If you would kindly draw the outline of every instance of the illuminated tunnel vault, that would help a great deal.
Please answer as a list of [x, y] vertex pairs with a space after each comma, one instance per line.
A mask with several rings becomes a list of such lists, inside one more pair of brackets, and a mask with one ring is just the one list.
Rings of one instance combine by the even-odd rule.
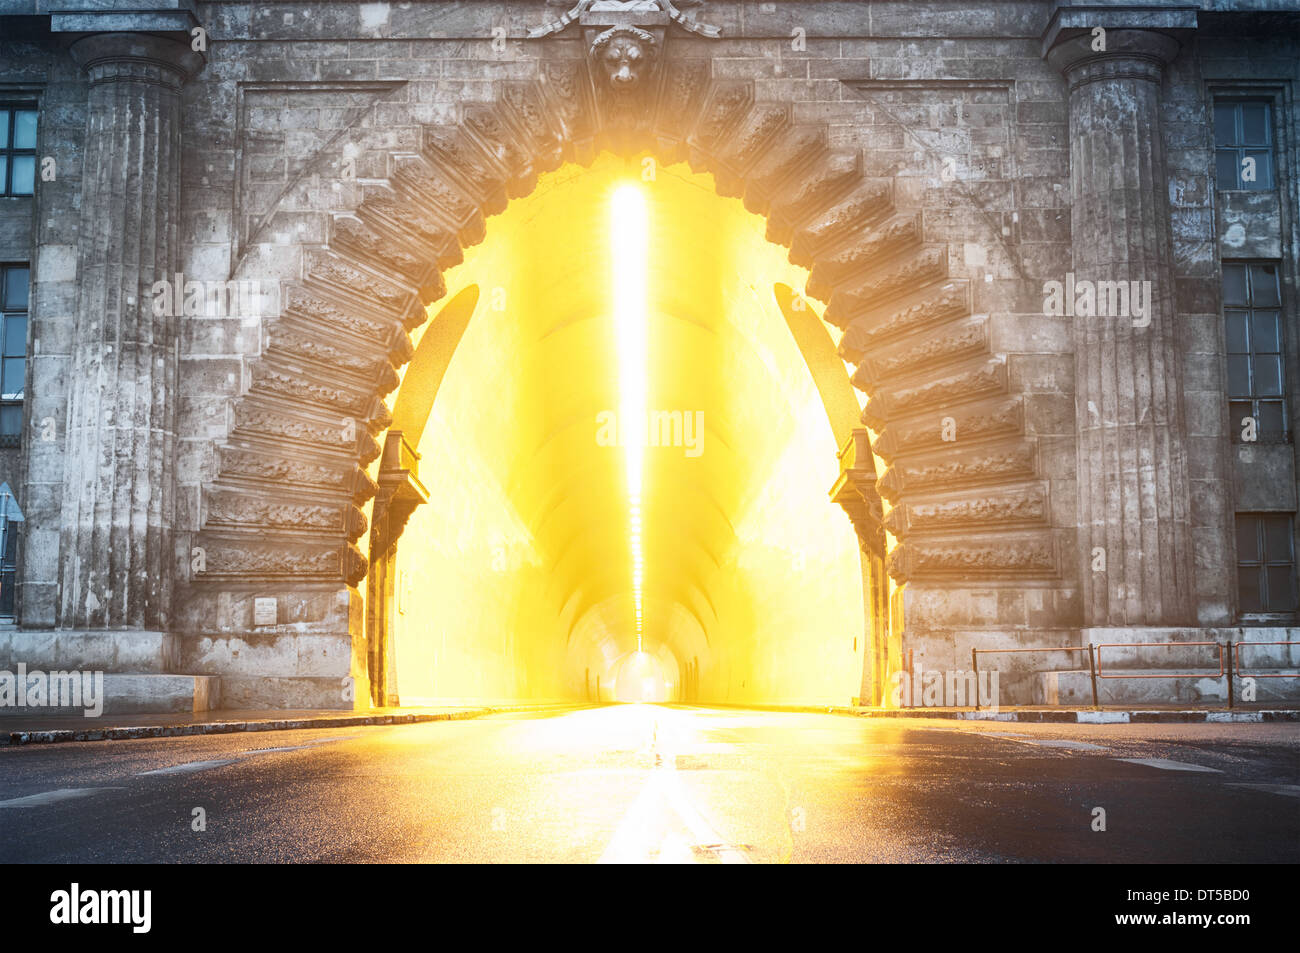
[[[392, 553], [371, 552], [371, 651], [371, 676], [386, 701], [407, 704], [472, 699], [561, 698], [842, 703], [860, 694], [869, 635], [859, 541], [851, 524], [827, 493], [838, 474], [837, 454], [861, 410], [825, 324], [787, 289], [804, 285], [808, 274], [788, 262], [786, 250], [764, 239], [764, 220], [715, 192], [711, 176], [671, 166], [643, 183], [640, 163], [605, 155], [588, 168], [564, 165], [488, 223], [487, 238], [446, 274], [448, 298], [414, 339], [415, 353], [395, 397], [392, 429], [419, 458], [418, 479], [429, 502], [415, 506]], [[646, 202], [645, 407], [653, 423], [643, 455], [644, 653], [638, 656], [624, 447], [629, 435], [614, 309], [617, 288], [610, 197], [624, 183], [635, 182]], [[393, 542], [376, 526], [381, 551]]]

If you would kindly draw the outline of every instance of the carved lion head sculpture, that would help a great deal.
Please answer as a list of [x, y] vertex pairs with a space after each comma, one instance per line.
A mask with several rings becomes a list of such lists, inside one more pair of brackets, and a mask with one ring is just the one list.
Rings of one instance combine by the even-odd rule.
[[607, 30], [597, 36], [593, 42], [590, 51], [593, 61], [599, 65], [611, 87], [617, 91], [632, 90], [652, 69], [657, 51], [656, 39], [651, 33], [634, 27], [618, 26]]

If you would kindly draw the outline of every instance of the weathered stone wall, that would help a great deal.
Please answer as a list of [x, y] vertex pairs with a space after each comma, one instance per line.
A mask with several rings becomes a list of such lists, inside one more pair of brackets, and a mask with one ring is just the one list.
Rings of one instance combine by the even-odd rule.
[[[882, 492], [895, 507], [885, 527], [905, 542], [889, 567], [904, 588], [904, 640], [930, 668], [966, 668], [971, 646], [1077, 645], [1082, 628], [1219, 625], [1235, 622], [1234, 509], [1295, 510], [1294, 446], [1234, 449], [1228, 440], [1219, 262], [1224, 256], [1281, 258], [1288, 301], [1296, 292], [1295, 82], [1300, 50], [1276, 20], [1240, 13], [1171, 14], [1110, 4], [1107, 27], [1156, 30], [1169, 53], [1135, 53], [1153, 72], [1128, 82], [1142, 101], [1131, 135], [1141, 157], [1117, 149], [1090, 184], [1070, 158], [1091, 121], [1047, 47], [1070, 38], [1071, 19], [1051, 35], [1055, 3], [710, 3], [692, 14], [721, 28], [721, 39], [673, 34], [669, 57], [705, 63], [712, 83], [743, 83], [757, 103], [787, 107], [791, 127], [818, 129], [835, 155], [859, 154], [862, 180], [883, 183], [897, 232], [873, 232], [879, 256], [918, 254], [914, 282], [847, 329], [840, 353], [858, 366], [853, 381], [873, 396], [865, 421], [877, 433]], [[359, 591], [344, 584], [352, 507], [348, 489], [309, 490], [280, 523], [316, 527], [301, 559], [234, 557], [260, 527], [276, 530], [276, 490], [258, 500], [258, 480], [324, 487], [353, 468], [339, 438], [319, 457], [328, 474], [280, 473], [241, 432], [288, 433], [246, 398], [260, 373], [298, 367], [314, 382], [359, 372], [344, 356], [289, 340], [311, 328], [274, 318], [293, 311], [291, 294], [338, 248], [375, 265], [361, 232], [340, 232], [340, 222], [418, 163], [432, 129], [456, 127], [477, 103], [496, 109], [505, 84], [537, 82], [543, 61], [580, 59], [578, 33], [531, 41], [523, 35], [557, 12], [538, 3], [359, 3], [201, 4], [194, 17], [207, 31], [206, 66], [182, 88], [180, 194], [175, 254], [185, 281], [254, 281], [260, 313], [184, 316], [177, 321], [173, 546], [178, 597], [168, 625], [180, 633], [182, 670], [233, 676], [227, 702], [326, 701], [343, 677], [364, 672]], [[60, 614], [68, 404], [78, 292], [88, 79], [72, 58], [38, 29], [33, 37], [0, 43], [0, 83], [41, 96], [41, 152], [59, 157], [58, 181], [41, 184], [30, 239], [20, 230], [28, 200], [0, 200], [0, 258], [35, 261], [29, 425], [23, 474], [9, 478], [27, 514], [20, 595], [24, 627], [86, 624]], [[1096, 278], [1153, 278], [1166, 302], [1157, 345], [1138, 337], [1104, 345], [1156, 353], [1169, 383], [1154, 443], [1178, 475], [1165, 498], [1151, 497], [1150, 473], [1123, 466], [1152, 535], [1126, 536], [1114, 509], [1109, 579], [1093, 576], [1089, 509], [1081, 509], [1079, 433], [1100, 441], [1077, 410], [1079, 367], [1114, 368], [1070, 318], [1044, 315], [1044, 283], [1085, 267], [1114, 268]], [[1214, 192], [1210, 99], [1220, 87], [1277, 93], [1277, 201]], [[1107, 181], [1168, 238], [1139, 240], [1124, 263], [1092, 228], [1122, 230], [1132, 213], [1085, 222], [1071, 202]], [[369, 407], [337, 410], [348, 395], [309, 395], [283, 381], [286, 407], [327, 429], [346, 416], [382, 421]], [[811, 296], [827, 300], [834, 319], [853, 249], [814, 268]], [[1085, 449], [1087, 493], [1105, 509], [1106, 464]], [[254, 626], [255, 599], [276, 599], [276, 624]], [[413, 286], [424, 260], [388, 263]], [[954, 303], [917, 291], [935, 275]], [[58, 421], [53, 440], [33, 439], [35, 421]], [[1136, 434], [1147, 424], [1141, 403], [1128, 403]], [[1300, 381], [1293, 341], [1287, 377]], [[337, 548], [310, 549], [332, 532]], [[951, 417], [953, 439], [935, 439]], [[372, 479], [380, 462], [360, 456]], [[934, 320], [930, 334], [908, 323]]]
[[[910, 586], [907, 618], [916, 633], [926, 632], [927, 663], [951, 665], [991, 638], [1064, 643], [1073, 624], [1073, 427], [1069, 345], [1059, 321], [1041, 315], [1041, 282], [1062, 273], [1068, 260], [1067, 149], [1060, 77], [1039, 50], [1043, 11], [1026, 5], [1008, 6], [959, 43], [928, 32], [876, 8], [831, 5], [762, 15], [718, 3], [708, 13], [723, 29], [723, 39], [673, 38], [673, 56], [710, 56], [712, 77], [751, 84], [755, 101], [790, 104], [792, 121], [824, 124], [831, 149], [860, 152], [863, 175], [892, 183], [895, 206], [918, 215], [921, 239], [938, 249], [974, 313], [958, 346], [985, 346], [1000, 358], [985, 377], [958, 378], [951, 387], [1021, 393], [1024, 401], [985, 408], [957, 421], [959, 448], [968, 423], [977, 438], [1018, 429], [1036, 437], [1034, 444], [1003, 444], [971, 463], [1004, 483], [992, 505], [995, 526], [1054, 526], [1052, 533], [967, 557], [942, 546], [930, 550], [932, 581]], [[339, 177], [340, 162], [353, 157], [358, 180], [391, 176], [395, 152], [420, 152], [424, 125], [456, 122], [467, 102], [495, 103], [501, 80], [532, 80], [549, 49], [513, 38], [502, 52], [490, 42], [492, 27], [510, 21], [503, 8], [483, 3], [429, 20], [430, 11], [397, 11], [374, 31], [356, 29], [339, 4], [327, 24], [294, 8], [262, 12], [245, 28], [244, 7], [212, 7], [213, 36], [229, 28], [194, 90], [194, 128], [203, 130], [201, 189], [224, 185], [236, 196], [231, 221], [199, 208], [185, 271], [199, 277], [226, 277], [209, 263], [227, 254], [238, 276], [302, 276], [302, 246], [329, 240], [326, 211], [356, 205], [355, 185]], [[248, 357], [247, 327], [226, 321], [226, 359], [214, 326], [207, 351], [186, 364], [203, 366], [182, 408], [192, 416], [184, 431], [205, 436], [234, 393], [236, 355]], [[947, 448], [933, 443], [905, 475], [934, 491], [953, 479]], [[183, 527], [200, 527], [190, 511], [212, 471], [193, 458], [180, 471], [200, 475], [181, 492]], [[251, 600], [234, 600], [220, 626], [242, 631], [251, 621]], [[320, 604], [285, 594], [286, 622], [330, 623], [293, 607]], [[978, 531], [985, 512], [966, 511], [967, 527]], [[201, 594], [191, 602], [199, 617], [213, 618]], [[905, 374], [918, 356], [895, 352]], [[938, 427], [944, 414], [937, 405], [926, 424]], [[806, 43], [791, 43], [796, 26], [807, 32]], [[1019, 579], [1047, 576], [1026, 588]], [[193, 452], [211, 453], [202, 439]]]

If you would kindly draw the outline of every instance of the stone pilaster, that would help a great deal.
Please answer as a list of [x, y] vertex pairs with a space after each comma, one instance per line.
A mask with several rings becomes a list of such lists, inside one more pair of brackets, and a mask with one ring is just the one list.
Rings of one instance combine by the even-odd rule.
[[105, 32], [76, 40], [69, 49], [90, 80], [80, 216], [79, 284], [69, 394], [60, 563], [59, 627], [165, 628], [169, 616], [173, 569], [172, 526], [178, 319], [173, 299], [155, 308], [152, 291], [157, 280], [175, 281], [179, 263], [178, 220], [180, 182], [181, 86], [203, 63], [185, 42], [152, 35]]
[[[1189, 495], [1165, 163], [1159, 113], [1163, 68], [1177, 53], [1180, 44], [1172, 36], [1149, 30], [1108, 29], [1101, 39], [1090, 31], [1056, 43], [1046, 57], [1064, 73], [1069, 90], [1074, 298], [1088, 294], [1083, 282], [1094, 282], [1097, 304], [1092, 316], [1086, 302], [1063, 313], [1073, 315], [1075, 355], [1079, 549], [1086, 626], [1173, 626], [1191, 621]], [[1122, 282], [1129, 295], [1127, 310], [1120, 287], [1097, 286], [1101, 282]], [[1145, 313], [1131, 292], [1149, 290]], [[1063, 297], [1070, 297], [1071, 282], [1063, 280]]]

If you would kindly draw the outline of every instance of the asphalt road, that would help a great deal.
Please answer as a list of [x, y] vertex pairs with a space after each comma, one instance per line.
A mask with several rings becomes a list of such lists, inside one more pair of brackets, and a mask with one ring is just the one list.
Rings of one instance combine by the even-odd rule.
[[1021, 725], [724, 710], [697, 707], [612, 706], [413, 725], [0, 748], [0, 861], [13, 862], [1068, 862], [1300, 862], [1300, 725]]

